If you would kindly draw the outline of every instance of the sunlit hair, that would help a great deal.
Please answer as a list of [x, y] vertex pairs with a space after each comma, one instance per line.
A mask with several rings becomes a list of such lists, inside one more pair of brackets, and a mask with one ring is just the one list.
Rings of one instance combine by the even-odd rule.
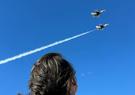
[[48, 53], [39, 59], [33, 67], [31, 73], [31, 75], [29, 83], [30, 95], [71, 95], [70, 92], [72, 88], [71, 86], [73, 86], [77, 87], [76, 79], [75, 76], [75, 72], [73, 68], [69, 62], [63, 58], [60, 54], [56, 53]]

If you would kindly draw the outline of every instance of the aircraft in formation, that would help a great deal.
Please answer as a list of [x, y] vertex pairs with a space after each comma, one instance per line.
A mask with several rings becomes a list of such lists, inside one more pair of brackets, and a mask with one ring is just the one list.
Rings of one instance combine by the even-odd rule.
[[[100, 17], [102, 13], [106, 11], [105, 9], [100, 9], [96, 10], [92, 12], [91, 13], [92, 16], [95, 17]], [[108, 26], [110, 24], [100, 24], [96, 26], [97, 31], [98, 30], [102, 30]]]
[[110, 24], [100, 24], [96, 26], [97, 31], [98, 30], [102, 30]]
[[101, 10], [96, 10], [92, 12], [91, 13], [92, 16], [95, 17], [100, 17], [103, 12], [105, 12], [105, 9]]

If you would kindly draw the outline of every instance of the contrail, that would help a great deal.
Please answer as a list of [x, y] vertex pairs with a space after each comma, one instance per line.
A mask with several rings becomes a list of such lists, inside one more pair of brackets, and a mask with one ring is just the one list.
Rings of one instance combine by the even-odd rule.
[[32, 50], [31, 50], [27, 52], [22, 53], [12, 57], [2, 60], [0, 60], [0, 64], [4, 64], [10, 62], [10, 61], [14, 61], [15, 60], [23, 57], [37, 52], [41, 51], [50, 47], [52, 47], [66, 42], [80, 37], [95, 31], [97, 29], [93, 29], [93, 30], [88, 31], [74, 36], [67, 38], [63, 40], [57, 41], [51, 44], [43, 46], [39, 48]]

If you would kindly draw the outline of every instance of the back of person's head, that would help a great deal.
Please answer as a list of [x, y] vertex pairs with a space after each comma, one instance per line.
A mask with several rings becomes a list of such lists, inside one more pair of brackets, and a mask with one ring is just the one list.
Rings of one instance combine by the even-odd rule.
[[77, 85], [75, 76], [75, 72], [73, 68], [69, 62], [63, 58], [60, 54], [56, 53], [48, 53], [39, 59], [36, 64], [34, 64], [31, 74], [31, 77], [29, 82], [30, 94], [31, 95], [75, 95], [76, 89], [77, 89]]

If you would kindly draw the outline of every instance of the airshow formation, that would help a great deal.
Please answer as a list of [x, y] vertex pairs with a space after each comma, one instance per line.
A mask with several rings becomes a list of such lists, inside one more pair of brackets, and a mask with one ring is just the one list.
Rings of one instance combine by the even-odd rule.
[[[25, 52], [12, 57], [2, 60], [0, 60], [0, 64], [3, 64], [16, 60], [29, 55], [33, 54], [46, 49], [60, 44], [67, 42], [80, 37], [88, 34], [93, 32], [97, 30], [102, 30], [107, 26], [110, 24], [100, 24], [96, 26], [95, 29], [89, 30], [91, 31], [84, 32], [80, 34], [70, 37], [64, 39], [59, 41], [57, 41], [51, 44], [43, 46], [39, 48]], [[91, 11], [91, 15], [96, 18], [99, 18], [102, 14], [102, 13], [106, 11], [107, 10], [96, 10], [92, 12]]]

